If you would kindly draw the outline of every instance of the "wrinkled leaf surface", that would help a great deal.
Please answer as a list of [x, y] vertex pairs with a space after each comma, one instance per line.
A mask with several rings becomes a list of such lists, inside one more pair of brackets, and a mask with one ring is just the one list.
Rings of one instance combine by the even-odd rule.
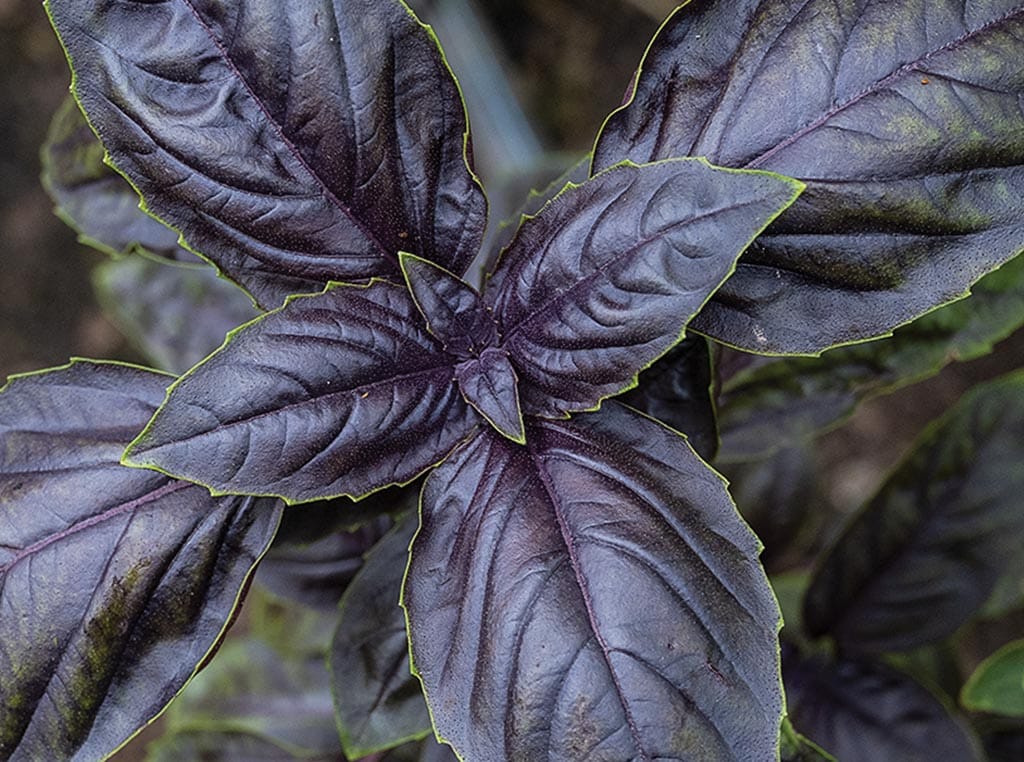
[[328, 280], [351, 280], [398, 273], [397, 251], [411, 251], [461, 273], [476, 253], [485, 225], [486, 206], [481, 189], [466, 163], [467, 127], [462, 98], [432, 35], [400, 0], [245, 0], [233, 3], [205, 0], [107, 2], [103, 0], [50, 0], [46, 5], [75, 72], [74, 91], [116, 166], [134, 182], [152, 211], [181, 231], [186, 241], [251, 293], [264, 308], [277, 307], [289, 293], [318, 291]]
[[764, 353], [815, 353], [834, 345], [877, 336], [963, 294], [971, 283], [1024, 249], [1024, 113], [1019, 106], [1024, 87], [1024, 5], [1017, 0], [920, 0], [898, 3], [851, 0], [711, 0], [687, 4], [666, 22], [645, 57], [631, 101], [607, 120], [595, 150], [595, 170], [628, 158], [638, 163], [679, 156], [702, 156], [721, 166], [769, 169], [807, 182], [807, 191], [746, 253], [734, 274], [695, 321], [694, 328], [726, 343]]
[[0, 397], [0, 611], [0, 758], [16, 760], [67, 759], [89, 762], [105, 758], [162, 710], [188, 680], [220, 638], [254, 566], [272, 538], [281, 514], [279, 502], [237, 497], [211, 498], [206, 490], [156, 473], [125, 468], [117, 462], [124, 445], [154, 411], [170, 378], [138, 368], [80, 361], [64, 368], [12, 379]]
[[426, 479], [422, 501], [422, 526], [414, 542], [402, 600], [409, 618], [413, 664], [424, 685], [437, 732], [466, 759], [695, 759], [737, 760], [770, 759], [777, 755], [781, 704], [776, 665], [778, 610], [757, 560], [758, 542], [739, 519], [719, 477], [699, 460], [678, 434], [613, 401], [597, 412], [562, 421], [529, 420], [525, 448], [486, 430], [462, 447]]

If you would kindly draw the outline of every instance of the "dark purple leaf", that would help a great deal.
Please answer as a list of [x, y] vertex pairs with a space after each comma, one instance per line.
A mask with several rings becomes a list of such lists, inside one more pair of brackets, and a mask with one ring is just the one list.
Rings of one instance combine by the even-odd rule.
[[498, 321], [503, 343], [519, 376], [522, 407], [526, 414], [559, 417], [573, 411], [593, 409], [605, 398], [635, 384], [637, 373], [678, 342], [687, 323], [732, 271], [742, 250], [800, 191], [799, 183], [768, 173], [748, 173], [716, 169], [703, 161], [682, 159], [641, 166], [626, 164], [608, 170], [581, 185], [569, 187], [523, 225], [501, 259], [486, 296]]
[[166, 265], [141, 256], [102, 263], [94, 272], [94, 285], [106, 313], [140, 351], [158, 367], [179, 374], [185, 372], [221, 345], [229, 331], [259, 315], [246, 294], [229, 282], [218, 277], [215, 271], [208, 266], [190, 267]]
[[497, 325], [473, 288], [448, 271], [428, 261], [403, 252], [400, 256], [403, 275], [418, 308], [426, 321], [428, 330], [444, 345], [445, 351], [461, 359], [478, 356], [483, 349], [497, 343]]
[[818, 569], [805, 601], [805, 622], [811, 635], [831, 634], [846, 650], [875, 652], [909, 649], [949, 636], [983, 604], [1024, 543], [1024, 513], [1020, 510], [1024, 487], [1024, 370], [975, 388], [948, 413], [925, 430], [910, 453], [845, 530]]
[[142, 211], [138, 194], [127, 182], [104, 162], [105, 151], [86, 121], [74, 99], [68, 96], [54, 115], [46, 141], [41, 151], [43, 184], [56, 205], [56, 213], [70, 226], [77, 231], [81, 242], [115, 256], [142, 250], [172, 260], [199, 263], [199, 259], [178, 244], [178, 233]]
[[331, 284], [323, 293], [289, 299], [285, 305], [243, 328], [220, 350], [175, 383], [154, 419], [125, 454], [130, 465], [152, 467], [208, 486], [215, 492], [277, 495], [292, 503], [343, 495], [357, 497], [392, 484], [408, 482], [444, 458], [480, 420], [452, 383], [454, 360], [427, 331], [407, 289], [377, 280], [366, 287]]
[[0, 398], [0, 631], [0, 758], [94, 760], [104, 758], [156, 716], [185, 684], [220, 639], [255, 564], [271, 540], [280, 517], [279, 502], [239, 497], [211, 498], [206, 490], [156, 473], [125, 468], [117, 462], [124, 445], [153, 412], [170, 378], [137, 367], [80, 361], [64, 368], [11, 379]]
[[459, 91], [433, 36], [399, 0], [244, 0], [230, 4], [212, 0], [127, 1], [48, 0], [47, 8], [75, 71], [74, 91], [114, 162], [140, 190], [150, 210], [182, 231], [185, 240], [253, 294], [263, 307], [277, 307], [288, 293], [317, 291], [328, 281], [398, 274], [397, 251], [405, 249], [461, 273], [476, 253], [485, 226], [486, 207], [481, 188], [467, 165], [468, 132]]
[[696, 457], [681, 436], [612, 400], [598, 412], [562, 421], [528, 419], [527, 446], [519, 446], [485, 429], [427, 477], [422, 498], [422, 526], [415, 540], [402, 598], [409, 620], [413, 665], [423, 682], [437, 732], [466, 759], [684, 759], [751, 760], [777, 757], [782, 706], [778, 673], [778, 609], [757, 559], [758, 542], [739, 518], [720, 478]]
[[904, 762], [934, 762], [938, 760], [978, 762], [983, 759], [976, 740], [967, 730], [962, 719], [954, 717], [934, 695], [908, 677], [878, 663], [851, 661], [828, 662], [820, 658], [804, 659], [787, 646], [783, 651], [783, 671], [789, 715], [796, 729], [843, 762], [878, 762], [885, 760]]
[[517, 377], [505, 351], [496, 347], [490, 347], [482, 352], [479, 358], [465, 361], [456, 368], [456, 380], [464, 397], [499, 433], [520, 444], [525, 443], [525, 430], [519, 402]]
[[718, 449], [718, 432], [715, 407], [712, 397], [712, 366], [709, 343], [704, 337], [692, 336], [684, 339], [653, 365], [640, 373], [637, 387], [624, 393], [617, 399], [634, 407], [686, 435], [691, 445], [700, 456], [709, 462], [714, 459]]
[[398, 745], [407, 740], [421, 738], [432, 732], [431, 722], [418, 680], [411, 674], [405, 616], [398, 602], [405, 572], [409, 545], [418, 526], [418, 515], [409, 513], [366, 556], [366, 563], [346, 591], [340, 605], [340, 616], [331, 647], [329, 659], [338, 731], [346, 754], [351, 758], [360, 758]]
[[1017, 0], [921, 0], [905, 3], [846, 0], [707, 0], [682, 7], [661, 30], [644, 59], [633, 99], [607, 120], [595, 150], [595, 170], [628, 158], [638, 163], [678, 156], [703, 156], [722, 166], [768, 169], [806, 181], [808, 190], [744, 255], [737, 270], [694, 322], [694, 328], [726, 343], [764, 353], [816, 353], [834, 345], [881, 335], [938, 305], [962, 296], [972, 282], [1024, 249], [1024, 114], [1019, 105], [1024, 86], [1024, 6]]

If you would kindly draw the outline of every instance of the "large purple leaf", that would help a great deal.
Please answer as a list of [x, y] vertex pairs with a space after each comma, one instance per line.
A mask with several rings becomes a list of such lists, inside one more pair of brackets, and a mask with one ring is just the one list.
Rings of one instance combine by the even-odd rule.
[[805, 600], [805, 623], [811, 635], [831, 634], [848, 651], [881, 652], [913, 648], [948, 636], [972, 616], [986, 600], [1003, 574], [1019, 559], [1024, 540], [1024, 513], [1020, 509], [1024, 486], [1024, 373], [1023, 369], [976, 388], [943, 417], [927, 428], [905, 459], [846, 528], [818, 568]]
[[41, 152], [43, 185], [56, 204], [56, 213], [78, 233], [81, 242], [115, 256], [142, 250], [168, 259], [199, 263], [199, 259], [178, 244], [178, 233], [139, 209], [140, 198], [133, 188], [103, 161], [105, 152], [73, 98], [68, 96], [53, 116], [46, 141]]
[[289, 299], [285, 305], [233, 333], [225, 346], [176, 382], [152, 422], [126, 452], [127, 464], [155, 468], [208, 486], [216, 493], [276, 495], [292, 503], [343, 495], [356, 497], [392, 484], [408, 482], [444, 458], [480, 420], [453, 383], [455, 358], [445, 353], [426, 327], [407, 289], [379, 280], [366, 286], [331, 284], [323, 293]]
[[12, 379], [0, 396], [0, 612], [0, 759], [69, 759], [87, 761], [105, 758], [159, 713], [181, 689], [221, 638], [254, 565], [273, 537], [280, 515], [280, 502], [238, 497], [211, 498], [205, 489], [149, 472], [125, 468], [117, 462], [124, 445], [152, 414], [170, 378], [134, 367], [80, 361], [64, 368]]
[[911, 2], [864, 2], [860, 0], [706, 0], [680, 8], [661, 30], [643, 61], [631, 101], [608, 119], [595, 149], [596, 170], [630, 157], [636, 163], [678, 156], [704, 156], [717, 165], [769, 169], [806, 181], [808, 190], [745, 254], [734, 274], [693, 324], [696, 329], [727, 343], [765, 353], [816, 353], [830, 346], [883, 334], [940, 304], [962, 296], [972, 282], [1024, 249], [1024, 113], [1019, 106], [1024, 88], [1024, 5], [1018, 0], [915, 0]]
[[629, 164], [614, 167], [577, 186], [571, 185], [522, 226], [502, 256], [485, 297], [499, 323], [503, 344], [518, 374], [523, 412], [557, 418], [573, 411], [594, 409], [602, 399], [635, 384], [638, 373], [680, 340], [685, 326], [734, 268], [736, 260], [753, 238], [800, 193], [801, 184], [778, 175], [721, 170], [699, 160], [681, 159], [640, 166]]
[[74, 92], [116, 165], [142, 193], [149, 210], [179, 229], [187, 242], [245, 288], [265, 307], [277, 307], [288, 293], [317, 291], [329, 280], [361, 279], [398, 272], [397, 252], [402, 248], [461, 272], [476, 253], [485, 225], [486, 207], [482, 191], [467, 164], [468, 130], [461, 97], [433, 36], [400, 0], [239, 0], [170, 0], [163, 2], [84, 0], [47, 0], [48, 11], [74, 68]]
[[427, 478], [422, 499], [422, 526], [414, 542], [403, 595], [409, 621], [413, 665], [423, 682], [437, 732], [466, 759], [639, 760], [669, 759], [764, 760], [776, 758], [782, 707], [777, 642], [779, 612], [757, 558], [759, 543], [738, 517], [721, 478], [699, 460], [678, 434], [615, 402], [606, 402], [600, 411], [563, 421], [529, 420], [525, 448], [486, 430], [466, 444]]

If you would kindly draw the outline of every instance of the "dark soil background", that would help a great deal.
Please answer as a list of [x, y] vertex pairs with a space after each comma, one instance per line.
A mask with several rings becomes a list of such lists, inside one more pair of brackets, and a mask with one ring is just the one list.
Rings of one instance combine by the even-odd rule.
[[[65, 61], [39, 0], [0, 0], [0, 383], [7, 375], [63, 364], [72, 356], [141, 361], [95, 304], [89, 272], [104, 256], [77, 243], [73, 232], [51, 213], [51, 203], [40, 185], [38, 152], [52, 114], [67, 92], [69, 77]], [[478, 4], [499, 59], [542, 147], [559, 155], [546, 166], [546, 172], [588, 151], [605, 115], [617, 105], [647, 41], [674, 4], [673, 0], [481, 0]], [[973, 384], [1024, 365], [1024, 331], [1004, 341], [991, 356], [969, 363], [952, 365], [935, 378], [863, 406], [850, 424], [822, 438], [817, 449], [823, 462], [821, 507], [839, 514], [855, 509], [873, 490], [923, 425], [949, 407]], [[429, 21], [441, 0], [421, 0], [413, 3]], [[438, 28], [440, 38], [451, 49], [461, 44]], [[117, 759], [134, 759], [131, 749]], [[475, 141], [487, 140], [478, 130]]]

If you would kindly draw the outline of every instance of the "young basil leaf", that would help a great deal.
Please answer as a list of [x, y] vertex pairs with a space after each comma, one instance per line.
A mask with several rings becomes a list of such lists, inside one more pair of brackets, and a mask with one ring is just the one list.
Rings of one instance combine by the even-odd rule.
[[570, 186], [533, 218], [526, 219], [503, 256], [493, 285], [484, 295], [499, 324], [503, 345], [518, 373], [524, 413], [559, 418], [570, 412], [597, 408], [601, 400], [635, 384], [638, 372], [679, 342], [685, 326], [733, 269], [740, 253], [777, 214], [794, 200], [802, 187], [799, 183], [770, 173], [747, 173], [713, 168], [706, 161], [681, 159], [640, 166], [627, 163], [601, 173], [580, 186]]
[[499, 433], [520, 444], [525, 444], [525, 429], [518, 393], [518, 378], [505, 350], [495, 347], [489, 347], [482, 352], [479, 358], [465, 361], [456, 367], [456, 379], [463, 396]]
[[477, 292], [468, 284], [450, 272], [428, 261], [401, 251], [400, 261], [405, 281], [427, 325], [428, 331], [443, 343], [445, 351], [461, 359], [476, 357], [486, 348], [495, 344], [498, 336], [496, 323], [484, 306]]
[[650, 367], [640, 373], [637, 387], [620, 396], [618, 400], [631, 406], [685, 434], [692, 447], [706, 462], [715, 459], [719, 444], [715, 405], [712, 399], [712, 365], [708, 340], [699, 336], [688, 336]]
[[960, 694], [960, 702], [967, 710], [987, 712], [1007, 716], [1024, 717], [1024, 638], [1007, 644], [983, 661], [968, 679]]
[[720, 477], [708, 468], [675, 432], [613, 401], [599, 411], [563, 421], [529, 419], [525, 448], [484, 429], [427, 477], [423, 492], [421, 521], [403, 591], [414, 667], [423, 683], [437, 733], [467, 759], [766, 759], [777, 755], [782, 705], [778, 674], [778, 609], [757, 559], [759, 543], [739, 518]]
[[245, 293], [219, 277], [211, 267], [184, 267], [163, 264], [144, 257], [134, 256], [125, 259], [103, 263], [93, 271], [94, 287], [106, 313], [139, 350], [159, 368], [180, 374], [192, 367], [217, 348], [230, 330], [255, 318], [258, 313]]
[[268, 308], [278, 306], [287, 294], [319, 290], [328, 281], [398, 274], [397, 251], [406, 249], [461, 273], [476, 253], [485, 227], [486, 201], [467, 163], [468, 124], [458, 89], [433, 36], [400, 0], [244, 0], [228, 4], [206, 0], [111, 3], [99, 0], [48, 0], [46, 5], [75, 72], [73, 90], [118, 169], [127, 175], [146, 200], [147, 208], [180, 230], [187, 241]]
[[908, 677], [879, 663], [852, 661], [829, 662], [814, 658], [804, 659], [791, 647], [783, 648], [783, 669], [788, 709], [793, 725], [803, 734], [843, 762], [877, 762], [884, 760], [907, 762], [932, 762], [936, 760], [979, 762], [984, 759], [977, 740], [967, 729], [963, 719], [955, 716], [931, 693]]
[[855, 0], [710, 0], [681, 7], [663, 26], [643, 60], [631, 101], [608, 119], [596, 144], [594, 167], [599, 171], [627, 157], [638, 163], [679, 156], [704, 156], [717, 165], [768, 169], [806, 181], [808, 191], [746, 252], [736, 271], [694, 322], [694, 328], [720, 341], [756, 352], [815, 354], [831, 346], [881, 335], [938, 305], [961, 297], [973, 281], [1024, 250], [1024, 115], [1018, 102], [1024, 87], [1024, 6], [1017, 0], [965, 2], [866, 3]]
[[151, 753], [150, 760], [214, 760], [245, 762], [252, 760], [342, 760], [340, 745], [334, 727], [328, 674], [321, 659], [304, 657], [286, 658], [254, 639], [229, 641], [218, 653], [217, 657], [188, 687], [168, 711], [169, 734]]
[[365, 564], [346, 591], [340, 605], [340, 616], [330, 650], [329, 661], [337, 724], [345, 754], [352, 759], [358, 759], [432, 733], [431, 722], [419, 683], [411, 673], [404, 612], [398, 604], [409, 546], [418, 525], [418, 516], [411, 514], [404, 517], [367, 555]]
[[1017, 257], [974, 284], [971, 297], [942, 307], [896, 330], [891, 337], [828, 351], [817, 358], [759, 358], [724, 382], [719, 403], [723, 461], [751, 460], [767, 456], [776, 449], [796, 445], [844, 421], [860, 402], [930, 377], [952, 361], [966, 361], [989, 353], [996, 343], [1024, 324], [1024, 256]]
[[805, 600], [805, 619], [810, 635], [832, 634], [844, 649], [869, 652], [904, 650], [950, 635], [979, 608], [1024, 542], [1024, 516], [1019, 507], [1024, 486], [1024, 469], [1019, 468], [1024, 451], [1024, 370], [975, 388], [950, 411], [925, 430], [910, 453], [846, 529], [820, 565]]
[[178, 245], [178, 233], [142, 211], [138, 194], [124, 179], [104, 163], [105, 150], [90, 128], [73, 97], [68, 96], [55, 113], [41, 153], [43, 185], [55, 203], [57, 215], [78, 232], [80, 242], [115, 256], [142, 250], [170, 260], [199, 263], [198, 257]]
[[408, 482], [444, 458], [480, 420], [452, 383], [455, 358], [446, 354], [426, 329], [409, 291], [381, 280], [365, 286], [331, 284], [320, 294], [290, 298], [284, 306], [235, 331], [221, 349], [176, 382], [153, 420], [125, 452], [126, 464], [154, 468], [206, 485], [216, 493], [271, 494], [293, 503], [343, 495], [357, 497], [392, 484]]
[[79, 361], [63, 368], [11, 379], [0, 395], [0, 519], [4, 528], [0, 557], [0, 694], [0, 754], [1, 758], [94, 760], [106, 758], [165, 708], [220, 640], [254, 566], [275, 533], [281, 510], [279, 502], [239, 497], [210, 498], [207, 490], [154, 473], [124, 468], [117, 461], [124, 444], [153, 412], [170, 378], [130, 366]]

